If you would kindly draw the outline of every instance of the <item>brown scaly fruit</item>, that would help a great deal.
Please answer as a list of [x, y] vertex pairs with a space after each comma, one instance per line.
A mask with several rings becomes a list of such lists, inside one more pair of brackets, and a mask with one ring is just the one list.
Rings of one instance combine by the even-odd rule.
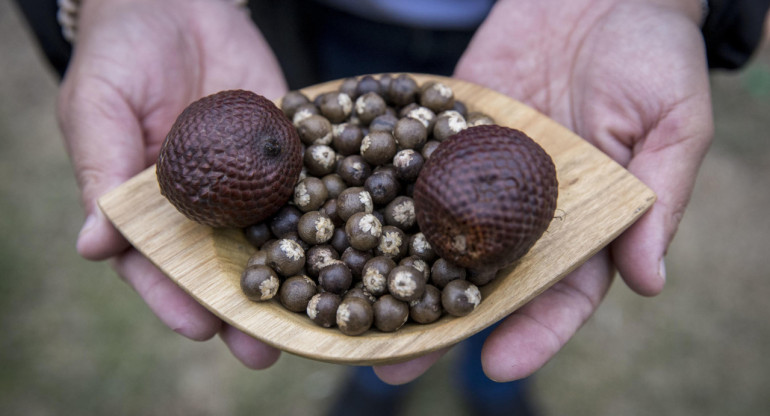
[[266, 219], [287, 202], [292, 195], [302, 167], [301, 143], [296, 130], [282, 111], [266, 98], [249, 91], [229, 90], [210, 95], [192, 103], [180, 114], [163, 143], [157, 163], [156, 172], [162, 194], [181, 212], [192, 220], [214, 227], [245, 227]]
[[442, 142], [425, 164], [417, 180], [414, 191], [415, 212], [420, 229], [439, 256], [459, 266], [474, 269], [500, 268], [513, 263], [525, 254], [543, 234], [553, 217], [556, 205], [558, 186], [555, 167], [550, 157], [537, 143], [520, 131], [496, 125], [486, 125], [468, 128]]

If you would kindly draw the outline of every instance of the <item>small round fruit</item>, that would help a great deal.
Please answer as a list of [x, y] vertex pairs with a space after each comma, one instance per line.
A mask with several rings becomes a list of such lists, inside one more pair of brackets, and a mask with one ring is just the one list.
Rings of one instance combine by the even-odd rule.
[[339, 174], [332, 173], [321, 178], [327, 190], [328, 198], [331, 199], [335, 198], [343, 191], [347, 188], [347, 185]]
[[372, 172], [370, 165], [359, 155], [350, 155], [341, 160], [337, 168], [337, 173], [343, 180], [346, 184], [352, 187], [359, 187], [363, 185]]
[[537, 143], [520, 131], [500, 126], [488, 125], [468, 128], [441, 143], [425, 164], [416, 183], [413, 195], [417, 222], [421, 231], [439, 256], [459, 266], [467, 268], [499, 268], [513, 263], [526, 253], [544, 233], [552, 219], [556, 206], [558, 185], [555, 167], [550, 157]]
[[404, 149], [398, 152], [397, 152], [393, 159], [393, 164], [396, 169], [396, 176], [401, 180], [407, 182], [414, 182], [417, 178], [424, 164], [424, 157], [417, 151], [410, 149]]
[[421, 259], [427, 262], [430, 262], [434, 260], [436, 256], [435, 252], [428, 241], [425, 238], [424, 233], [419, 232], [412, 235], [409, 240], [409, 247], [408, 252], [409, 256], [413, 256], [417, 258]]
[[322, 213], [328, 216], [332, 222], [335, 227], [341, 227], [345, 224], [339, 217], [337, 213], [337, 206], [336, 199], [328, 199], [319, 210]]
[[389, 89], [387, 93], [388, 100], [397, 106], [404, 106], [415, 101], [416, 98], [419, 91], [419, 87], [417, 81], [407, 74], [401, 74], [394, 78], [393, 78], [389, 85]]
[[161, 192], [179, 211], [192, 220], [214, 227], [233, 227], [242, 228], [268, 218], [290, 199], [302, 167], [301, 143], [297, 131], [284, 113], [269, 100], [252, 92], [240, 90], [229, 90], [210, 95], [192, 103], [179, 115], [162, 145], [156, 167], [156, 172]]
[[442, 142], [440, 142], [436, 140], [428, 140], [423, 146], [421, 150], [421, 154], [425, 160], [429, 159], [433, 153], [440, 144]]
[[427, 284], [423, 295], [417, 300], [410, 302], [410, 316], [413, 321], [423, 324], [427, 324], [438, 320], [441, 316], [443, 312], [443, 308], [441, 302], [441, 290], [440, 290], [434, 286]]
[[457, 112], [465, 118], [468, 116], [468, 111], [467, 107], [464, 102], [461, 101], [456, 99], [454, 104], [452, 108], [452, 111], [456, 111]]
[[353, 103], [351, 99], [347, 94], [337, 91], [330, 92], [321, 94], [318, 98], [319, 104], [318, 106], [322, 115], [324, 115], [331, 123], [340, 123], [346, 120], [351, 114], [353, 107]]
[[352, 285], [352, 273], [347, 265], [342, 262], [335, 262], [321, 269], [319, 273], [318, 280], [319, 284], [324, 291], [342, 295]]
[[382, 227], [381, 223], [374, 215], [361, 212], [357, 212], [348, 219], [345, 226], [345, 230], [350, 246], [363, 251], [371, 250], [379, 244], [380, 237], [382, 233]]
[[337, 152], [345, 156], [355, 154], [359, 152], [361, 143], [364, 136], [362, 128], [356, 124], [348, 123], [343, 123], [333, 127], [333, 136], [332, 143]]
[[466, 118], [467, 124], [470, 127], [484, 125], [492, 125], [496, 122], [489, 116], [483, 113], [477, 112], [473, 112], [468, 114]]
[[436, 119], [436, 115], [433, 111], [426, 107], [420, 106], [416, 106], [407, 112], [404, 116], [413, 118], [421, 122], [426, 128], [428, 132], [432, 132]]
[[466, 279], [466, 269], [457, 266], [449, 262], [442, 258], [438, 258], [432, 265], [430, 275], [432, 284], [436, 286], [437, 288], [442, 289], [451, 281], [459, 279]]
[[412, 267], [421, 272], [425, 281], [428, 282], [430, 278], [431, 268], [428, 263], [423, 260], [413, 256], [403, 257], [399, 262], [399, 265], [403, 265]]
[[255, 301], [265, 301], [273, 298], [278, 292], [280, 284], [279, 278], [273, 269], [267, 266], [261, 265], [254, 265], [245, 269], [241, 276], [240, 283], [241, 289], [248, 299]]
[[385, 113], [387, 106], [384, 99], [376, 92], [367, 92], [356, 99], [354, 110], [357, 117], [363, 124], [367, 125], [375, 118]]
[[308, 174], [319, 177], [332, 173], [336, 167], [336, 152], [329, 146], [322, 144], [313, 144], [306, 148], [303, 159], [304, 161], [304, 166], [307, 168]]
[[386, 294], [388, 290], [388, 276], [396, 264], [392, 259], [384, 256], [377, 256], [366, 262], [362, 270], [362, 281], [365, 288], [368, 292], [375, 296], [380, 296]]
[[374, 254], [379, 257], [380, 255], [392, 258], [394, 261], [398, 261], [405, 256], [408, 250], [408, 239], [405, 233], [398, 227], [388, 225], [382, 227], [380, 239], [378, 244], [374, 249]]
[[359, 82], [356, 77], [346, 77], [342, 82], [339, 88], [339, 91], [344, 93], [348, 95], [351, 99], [355, 99], [358, 95], [356, 94], [356, 90]]
[[367, 331], [371, 326], [373, 322], [373, 312], [372, 305], [364, 299], [353, 297], [348, 297], [342, 301], [337, 309], [336, 318], [336, 322], [339, 329], [343, 334], [351, 336], [359, 335]]
[[467, 128], [467, 123], [463, 117], [457, 111], [446, 111], [437, 117], [433, 130], [433, 138], [439, 141], [443, 141], [455, 134]]
[[306, 261], [305, 252], [299, 244], [292, 239], [284, 238], [270, 245], [267, 249], [267, 264], [279, 274], [283, 276], [291, 276], [300, 272], [304, 266]]
[[364, 189], [368, 191], [374, 204], [379, 205], [385, 205], [397, 197], [400, 189], [400, 185], [394, 173], [380, 170], [382, 171], [377, 171], [367, 178], [364, 184]]
[[304, 144], [308, 145], [321, 144], [328, 144], [332, 142], [332, 125], [326, 118], [320, 115], [312, 115], [298, 122], [297, 128], [300, 138]]
[[315, 177], [309, 176], [301, 180], [295, 187], [293, 195], [293, 202], [302, 212], [306, 212], [318, 210], [324, 203], [328, 196], [328, 191], [323, 181]]
[[385, 332], [392, 332], [397, 330], [405, 324], [409, 316], [409, 307], [407, 303], [399, 300], [390, 295], [381, 296], [372, 306], [374, 317], [374, 326], [379, 330]]
[[423, 275], [423, 273], [410, 266], [397, 266], [393, 268], [388, 276], [388, 292], [397, 299], [408, 302], [419, 299], [424, 292], [426, 284]]
[[252, 254], [247, 261], [246, 268], [256, 265], [267, 265], [267, 250], [258, 250]]
[[317, 287], [315, 281], [304, 275], [297, 275], [289, 278], [282, 283], [279, 290], [279, 299], [282, 305], [287, 309], [293, 312], [301, 312], [305, 311], [310, 300], [317, 292]]
[[486, 268], [484, 269], [468, 269], [466, 275], [466, 280], [467, 280], [477, 286], [483, 286], [494, 280], [497, 274], [498, 270], [493, 268], [491, 269]]
[[[398, 119], [394, 114], [386, 113], [375, 118], [369, 125], [369, 132], [392, 132], [398, 120]], [[361, 149], [357, 149], [358, 152]]]
[[314, 295], [309, 301], [306, 309], [306, 313], [311, 320], [320, 326], [328, 328], [334, 326], [336, 322], [336, 318], [337, 310], [341, 302], [341, 298], [339, 295], [329, 292], [321, 292]]
[[356, 97], [372, 92], [379, 94], [383, 93], [382, 92], [382, 86], [379, 81], [370, 75], [366, 75], [358, 81], [356, 86], [355, 93]]
[[363, 138], [360, 150], [361, 156], [369, 163], [375, 166], [390, 162], [397, 152], [397, 145], [392, 133], [385, 131], [375, 131], [370, 133]]
[[312, 278], [316, 278], [320, 272], [320, 270], [332, 263], [339, 261], [339, 254], [331, 245], [325, 244], [311, 246], [306, 252], [306, 269], [308, 275]]
[[284, 95], [281, 101], [281, 108], [287, 116], [288, 118], [292, 118], [298, 107], [302, 105], [310, 102], [309, 98], [299, 91], [291, 91]]
[[280, 209], [270, 218], [269, 223], [270, 230], [276, 238], [284, 238], [288, 235], [297, 232], [297, 228], [299, 220], [303, 213], [295, 206], [291, 205], [285, 205]]
[[394, 136], [400, 148], [413, 149], [419, 148], [425, 144], [428, 136], [426, 127], [423, 123], [413, 118], [407, 117], [399, 119], [394, 128]]
[[287, 234], [284, 238], [291, 240], [298, 244], [304, 251], [306, 251], [312, 246], [306, 242], [300, 237], [298, 232], [292, 232], [294, 233]]
[[361, 279], [364, 266], [373, 256], [369, 251], [364, 251], [358, 250], [352, 247], [348, 247], [343, 252], [340, 258], [347, 266], [350, 270], [354, 279], [360, 281]]
[[421, 86], [420, 91], [420, 104], [431, 109], [433, 111], [437, 113], [451, 109], [454, 105], [454, 94], [451, 88], [443, 83], [435, 81], [428, 81]]
[[301, 239], [310, 245], [316, 245], [326, 243], [332, 238], [335, 228], [331, 218], [326, 214], [319, 211], [312, 211], [303, 215], [300, 219], [298, 225], [298, 232]]
[[406, 196], [398, 196], [387, 205], [384, 212], [384, 218], [386, 224], [395, 226], [407, 231], [413, 227], [416, 220], [414, 203], [413, 199]]
[[441, 300], [443, 308], [450, 314], [454, 316], [465, 316], [471, 313], [481, 302], [481, 295], [479, 290], [476, 286], [465, 280], [453, 280], [446, 285], [442, 291]]
[[346, 221], [354, 214], [359, 212], [368, 213], [372, 213], [373, 209], [373, 201], [371, 195], [362, 187], [350, 187], [340, 193], [340, 194], [337, 198], [337, 214], [341, 220]]
[[329, 243], [330, 246], [339, 253], [344, 253], [350, 246], [347, 236], [345, 232], [344, 227], [337, 227], [334, 231], [332, 238]]
[[320, 111], [316, 105], [312, 102], [308, 102], [298, 105], [294, 110], [294, 112], [291, 118], [293, 126], [297, 127], [301, 122], [310, 117], [314, 115], [319, 115]]
[[360, 285], [356, 285], [347, 291], [343, 297], [343, 298], [353, 297], [357, 297], [362, 299], [372, 304], [377, 300], [372, 294], [367, 291], [364, 287]]
[[267, 222], [262, 222], [247, 227], [244, 229], [244, 233], [247, 240], [250, 244], [256, 248], [260, 248], [268, 241], [274, 237], [270, 230], [269, 226]]

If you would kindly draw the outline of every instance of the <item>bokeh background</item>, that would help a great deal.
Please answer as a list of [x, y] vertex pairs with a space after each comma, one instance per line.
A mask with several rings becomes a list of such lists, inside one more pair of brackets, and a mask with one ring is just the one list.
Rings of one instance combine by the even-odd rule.
[[[56, 82], [10, 0], [0, 0], [0, 415], [188, 415], [223, 414], [322, 415], [335, 398], [347, 369], [285, 354], [275, 366], [265, 371], [246, 370], [218, 339], [202, 342], [189, 341], [167, 329], [105, 263], [92, 263], [79, 258], [73, 245], [82, 220], [76, 186], [55, 119]], [[717, 139], [704, 163], [691, 203], [668, 257], [668, 284], [664, 293], [654, 298], [639, 298], [618, 279], [594, 317], [533, 380], [533, 399], [543, 415], [758, 415], [770, 412], [770, 228], [770, 48], [767, 41], [750, 65], [738, 72], [712, 74]], [[408, 399], [406, 415], [440, 414], [447, 416], [466, 414], [451, 389], [451, 354], [415, 383]]]

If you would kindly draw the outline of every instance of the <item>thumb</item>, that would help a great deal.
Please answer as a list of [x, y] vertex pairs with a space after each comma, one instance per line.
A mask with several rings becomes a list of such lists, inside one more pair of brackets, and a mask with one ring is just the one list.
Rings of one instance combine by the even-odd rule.
[[77, 240], [77, 250], [80, 255], [91, 260], [102, 260], [122, 251], [130, 245], [111, 224], [97, 206], [97, 198], [127, 180], [145, 167], [145, 160], [142, 129], [130, 105], [115, 88], [105, 81], [85, 80], [81, 82], [74, 75], [64, 80], [58, 97], [57, 110], [60, 125], [81, 193], [81, 198], [86, 218]]
[[612, 243], [613, 259], [621, 275], [630, 288], [641, 295], [650, 296], [658, 294], [665, 284], [666, 272], [664, 258], [669, 245], [675, 234], [693, 189], [698, 170], [708, 148], [713, 135], [713, 123], [711, 113], [710, 101], [707, 97], [694, 104], [669, 113], [651, 132], [629, 163], [628, 169], [656, 193], [657, 199], [652, 208], [636, 223]]

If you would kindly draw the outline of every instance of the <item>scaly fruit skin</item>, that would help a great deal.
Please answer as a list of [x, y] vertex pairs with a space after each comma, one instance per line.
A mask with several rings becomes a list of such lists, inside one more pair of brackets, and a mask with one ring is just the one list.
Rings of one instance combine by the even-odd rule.
[[163, 143], [157, 163], [156, 171], [161, 193], [181, 212], [192, 220], [214, 227], [243, 227], [257, 223], [269, 217], [288, 201], [291, 196], [302, 166], [301, 143], [296, 130], [286, 116], [269, 100], [252, 92], [240, 90], [229, 90], [210, 95], [190, 104], [179, 116]]
[[427, 161], [417, 180], [414, 191], [414, 202], [417, 221], [427, 240], [441, 257], [459, 266], [476, 269], [500, 268], [512, 264], [527, 252], [547, 229], [555, 211], [558, 189], [555, 167], [550, 157], [537, 143], [520, 131], [496, 125], [485, 125], [466, 129], [442, 142]]

